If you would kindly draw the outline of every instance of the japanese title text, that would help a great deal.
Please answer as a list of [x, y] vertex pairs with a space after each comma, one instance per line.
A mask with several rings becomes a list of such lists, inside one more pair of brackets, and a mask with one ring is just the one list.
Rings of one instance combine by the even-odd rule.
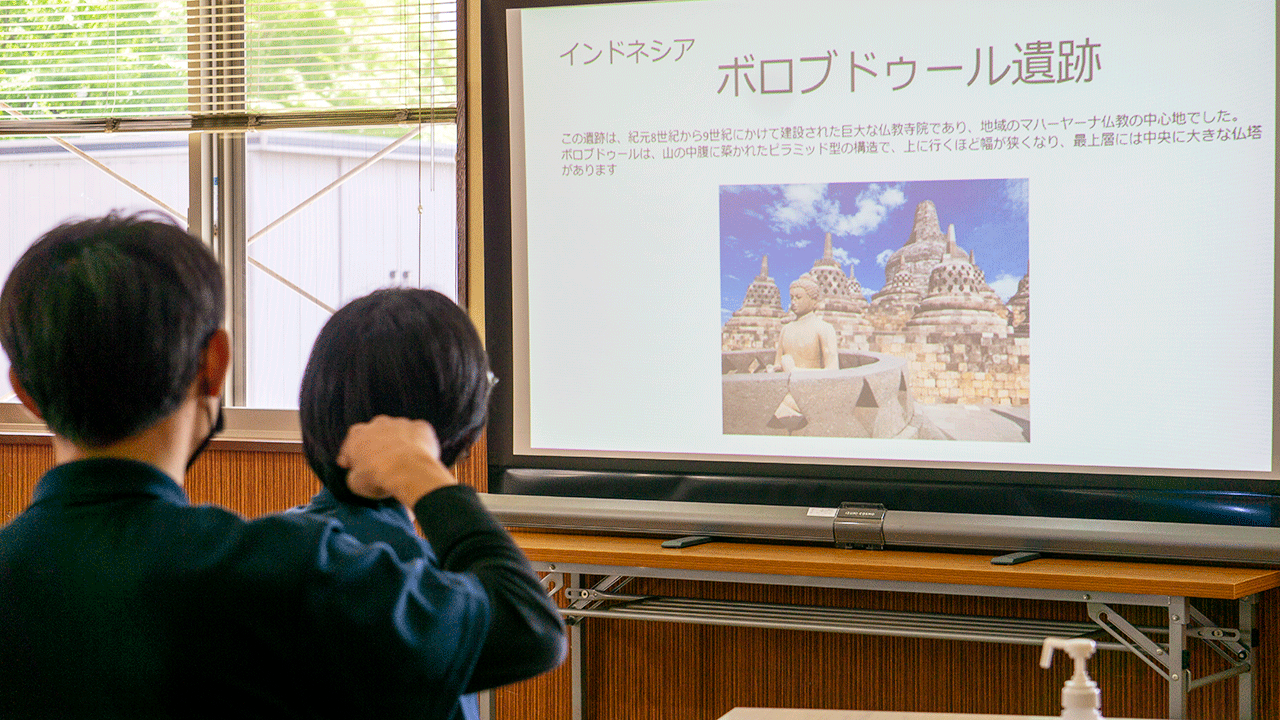
[[[833, 49], [798, 57], [763, 57], [751, 52], [716, 65], [718, 82], [716, 93], [736, 97], [747, 95], [808, 94], [825, 87], [847, 87], [850, 93], [872, 85], [884, 85], [897, 92], [914, 84], [922, 74], [954, 75], [967, 86], [1008, 84], [1049, 85], [1064, 83], [1091, 83], [1102, 67], [1099, 43], [1087, 37], [1083, 40], [1042, 40], [1014, 43], [1012, 50], [997, 51], [995, 46], [976, 47], [971, 58], [919, 58], [902, 54], [884, 56], [872, 51], [841, 51]], [[693, 37], [670, 40], [577, 42], [558, 56], [570, 66], [577, 67], [668, 62], [681, 62], [696, 45]]]

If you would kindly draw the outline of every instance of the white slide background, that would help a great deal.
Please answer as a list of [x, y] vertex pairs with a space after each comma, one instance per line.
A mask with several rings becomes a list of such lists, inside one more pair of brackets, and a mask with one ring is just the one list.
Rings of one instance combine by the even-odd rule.
[[[1275, 9], [1272, 3], [1030, 2], [899, 2], [696, 0], [510, 11], [519, 63], [513, 75], [515, 208], [525, 226], [515, 245], [517, 320], [517, 395], [516, 452], [618, 456], [927, 462], [1254, 472], [1271, 472], [1273, 374]], [[966, 179], [1028, 178], [1033, 305], [1032, 376], [1033, 440], [1026, 444], [736, 436], [721, 434], [718, 192], [722, 185]], [[925, 135], [869, 135], [866, 128], [925, 123]], [[782, 128], [827, 128], [835, 137], [779, 140]], [[824, 153], [829, 142], [864, 143], [861, 153]], [[1013, 82], [1042, 68], [1066, 82]], [[1018, 137], [1017, 148], [983, 149], [983, 139]]]

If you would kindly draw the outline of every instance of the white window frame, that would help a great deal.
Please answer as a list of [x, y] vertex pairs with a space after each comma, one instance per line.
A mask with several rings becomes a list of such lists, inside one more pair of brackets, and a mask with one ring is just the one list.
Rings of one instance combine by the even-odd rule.
[[[216, 446], [261, 449], [296, 449], [301, 445], [297, 410], [257, 409], [244, 406], [247, 399], [247, 272], [252, 263], [308, 300], [332, 312], [325, 304], [248, 256], [249, 237], [246, 220], [246, 132], [279, 129], [318, 129], [348, 126], [399, 126], [406, 131], [400, 138], [287, 213], [285, 218], [348, 180], [408, 140], [427, 134], [432, 123], [458, 123], [457, 102], [452, 106], [402, 107], [306, 112], [252, 113], [247, 111], [244, 34], [244, 0], [191, 0], [187, 5], [189, 27], [215, 15], [220, 24], [188, 36], [188, 96], [191, 116], [155, 118], [124, 117], [74, 120], [74, 124], [25, 118], [10, 108], [0, 106], [0, 116], [8, 113], [10, 120], [0, 126], [0, 135], [44, 135], [128, 186], [174, 216], [185, 220], [192, 233], [205, 239], [223, 266], [228, 302], [225, 324], [232, 339], [232, 363], [224, 390], [226, 428], [215, 442]], [[146, 131], [181, 130], [189, 131], [189, 213], [182, 213], [168, 206], [61, 138], [63, 134]], [[48, 428], [18, 403], [0, 402], [0, 436], [19, 441], [50, 437]], [[458, 301], [465, 306], [467, 290], [465, 231], [459, 217], [457, 284]], [[460, 60], [463, 49], [459, 42], [455, 53]], [[456, 191], [466, 193], [461, 180]], [[269, 232], [274, 222], [256, 235]]]

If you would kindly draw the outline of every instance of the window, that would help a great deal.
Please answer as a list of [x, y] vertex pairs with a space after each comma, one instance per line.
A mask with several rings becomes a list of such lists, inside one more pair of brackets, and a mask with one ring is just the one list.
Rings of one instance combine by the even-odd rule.
[[[68, 217], [97, 215], [110, 210], [159, 209], [188, 224], [222, 259], [228, 282], [228, 323], [236, 353], [226, 392], [229, 429], [259, 440], [294, 436], [296, 401], [300, 377], [315, 334], [334, 308], [379, 286], [410, 285], [434, 288], [457, 299], [460, 261], [456, 227], [456, 11], [454, 2], [423, 0], [0, 0], [0, 206], [11, 221], [0, 230], [0, 272], [6, 272], [32, 239]], [[7, 403], [2, 430], [25, 431], [6, 384]]]

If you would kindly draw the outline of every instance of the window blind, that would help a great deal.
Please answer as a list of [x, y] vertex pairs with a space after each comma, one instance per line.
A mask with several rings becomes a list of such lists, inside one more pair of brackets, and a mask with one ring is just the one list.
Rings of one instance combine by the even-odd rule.
[[456, 115], [456, 3], [452, 0], [147, 0], [0, 0], [0, 134], [47, 134], [139, 130], [228, 130], [451, 121]]

